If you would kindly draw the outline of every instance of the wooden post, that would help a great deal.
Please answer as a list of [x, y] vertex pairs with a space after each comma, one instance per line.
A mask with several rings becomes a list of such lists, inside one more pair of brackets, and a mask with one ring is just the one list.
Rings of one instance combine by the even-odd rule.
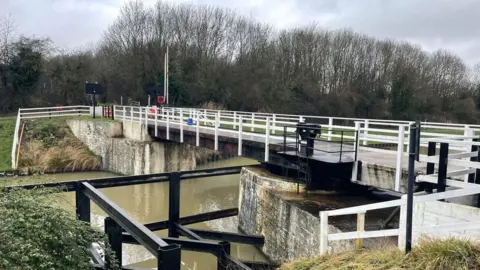
[[[106, 234], [108, 239], [109, 244], [112, 249], [120, 267], [122, 264], [122, 230], [121, 226], [110, 217], [106, 217], [104, 221], [105, 231]], [[109, 258], [106, 254], [105, 258], [106, 266], [107, 269], [113, 269], [111, 265], [111, 258]]]

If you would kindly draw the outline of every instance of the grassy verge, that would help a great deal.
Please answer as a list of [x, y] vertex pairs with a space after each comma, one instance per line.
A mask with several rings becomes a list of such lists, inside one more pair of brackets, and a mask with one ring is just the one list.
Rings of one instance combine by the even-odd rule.
[[101, 160], [75, 137], [67, 125], [64, 119], [38, 119], [31, 121], [25, 121], [26, 124], [21, 147], [19, 161], [19, 167], [34, 172], [38, 171], [43, 172], [81, 171], [96, 170], [101, 167]]
[[11, 165], [11, 153], [13, 141], [13, 137], [15, 128], [15, 120], [0, 120], [0, 170], [11, 170], [12, 166]]
[[325, 256], [313, 259], [301, 260], [285, 264], [280, 267], [280, 270], [352, 270], [369, 269], [373, 270], [388, 269], [407, 269], [430, 270], [465, 269], [480, 269], [480, 243], [478, 242], [456, 239], [437, 240], [424, 238], [417, 247], [412, 250], [412, 252], [406, 255], [396, 247], [345, 253], [343, 254]]

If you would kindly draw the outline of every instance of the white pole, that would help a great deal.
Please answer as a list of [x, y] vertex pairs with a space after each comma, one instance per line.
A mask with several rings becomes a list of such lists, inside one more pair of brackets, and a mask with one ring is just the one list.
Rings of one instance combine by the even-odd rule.
[[399, 135], [398, 134], [397, 154], [396, 166], [395, 183], [395, 191], [399, 192], [400, 190], [401, 179], [403, 171], [402, 164], [403, 157], [404, 155], [403, 151], [404, 151], [404, 139], [405, 133], [404, 135], [405, 130], [405, 126], [403, 125], [399, 125], [399, 131], [398, 129]]
[[199, 133], [199, 129], [200, 123], [199, 115], [197, 112], [196, 117], [196, 146], [198, 147], [200, 143]]
[[[329, 117], [328, 130], [328, 141], [331, 141], [332, 140], [332, 136], [333, 122], [333, 118], [331, 117]], [[356, 122], [355, 124], [357, 124]]]
[[369, 120], [365, 120], [364, 123], [363, 141], [363, 145], [366, 146], [368, 145], [368, 138], [367, 140], [368, 132], [369, 124]]
[[265, 162], [268, 162], [269, 160], [269, 146], [270, 124], [270, 119], [268, 116], [266, 119], [265, 142]]
[[158, 117], [158, 107], [155, 107], [154, 119], [155, 123], [155, 137], [158, 137], [158, 121], [157, 123]]
[[166, 111], [167, 115], [167, 119], [166, 134], [167, 132], [166, 137], [168, 141], [170, 139], [169, 132], [170, 116], [170, 109]]
[[179, 123], [180, 125], [180, 142], [182, 143], [184, 142], [183, 125], [183, 111], [181, 108], [179, 114], [180, 119]]
[[238, 155], [241, 156], [242, 156], [242, 138], [243, 126], [243, 122], [242, 115], [239, 115], [238, 133]]
[[168, 57], [169, 57], [168, 47], [167, 45], [166, 60], [166, 102], [168, 106], [169, 104], [169, 76], [168, 72], [169, 66], [169, 61]]
[[219, 120], [219, 114], [215, 114], [215, 144], [214, 148], [216, 148], [213, 150], [217, 151], [218, 149], [218, 136]]

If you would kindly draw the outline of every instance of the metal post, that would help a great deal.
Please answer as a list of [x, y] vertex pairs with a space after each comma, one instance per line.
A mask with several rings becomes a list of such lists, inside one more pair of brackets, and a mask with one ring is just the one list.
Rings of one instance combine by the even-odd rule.
[[215, 142], [214, 149], [216, 152], [218, 149], [218, 136], [219, 120], [219, 115], [217, 114], [215, 114], [215, 131], [214, 138]]
[[277, 115], [273, 114], [272, 123], [272, 132], [270, 133], [275, 134], [276, 122], [276, 116]]
[[113, 104], [111, 107], [111, 116], [112, 120], [115, 120], [115, 107]]
[[328, 252], [328, 212], [324, 211], [321, 211], [320, 214], [320, 250], [319, 255], [326, 255]]
[[157, 256], [157, 269], [166, 270], [177, 270], [181, 269], [181, 247], [175, 244], [173, 244], [166, 247], [161, 247], [158, 249]]
[[217, 270], [225, 270], [229, 269], [228, 266], [228, 261], [227, 256], [230, 255], [231, 247], [229, 242], [223, 241], [219, 243], [219, 248], [216, 255], [217, 257]]
[[133, 121], [133, 116], [134, 118], [133, 114], [134, 116], [133, 112], [133, 108], [135, 107], [131, 106], [130, 107], [130, 112], [131, 116], [130, 120]]
[[413, 196], [415, 180], [415, 160], [416, 152], [415, 154], [416, 145], [415, 147], [417, 133], [416, 132], [416, 125], [412, 125], [410, 128], [409, 154], [408, 177], [407, 198], [406, 229], [406, 236], [405, 234], [406, 239], [405, 244], [406, 242], [405, 249], [406, 253], [410, 253], [412, 246], [412, 236], [413, 204]]
[[[479, 147], [475, 145], [472, 145], [471, 148], [471, 152], [477, 152], [477, 156], [469, 158], [471, 159], [469, 160], [475, 162], [480, 160], [478, 160], [478, 155]], [[468, 182], [470, 183], [474, 183], [475, 181], [475, 173], [473, 173], [468, 175]], [[477, 138], [473, 139], [473, 142], [478, 142], [479, 140], [480, 139]], [[477, 170], [478, 172], [478, 169]]]
[[252, 113], [251, 123], [252, 127], [251, 126], [251, 131], [254, 132], [254, 126], [253, 126], [255, 123], [255, 113]]
[[[429, 142], [428, 145], [427, 155], [430, 157], [435, 156], [436, 154], [436, 147], [437, 143], [435, 142]], [[431, 162], [428, 162], [427, 165], [426, 169], [426, 173], [427, 175], [434, 174], [435, 172], [435, 163]], [[431, 193], [433, 192], [432, 187], [433, 186], [429, 183], [424, 183], [425, 185], [425, 190], [427, 193]]]
[[333, 118], [331, 117], [329, 117], [328, 130], [328, 140], [329, 142], [332, 138], [332, 137], [331, 134], [332, 136], [333, 122]]
[[170, 110], [169, 108], [166, 112], [167, 116], [166, 115], [167, 120], [166, 127], [166, 137], [168, 141], [170, 138]]
[[265, 142], [265, 162], [268, 162], [269, 160], [269, 143], [270, 137], [269, 139], [270, 131], [270, 119], [268, 116], [266, 119]]
[[86, 222], [90, 224], [91, 220], [90, 216], [91, 210], [90, 204], [90, 200], [83, 192], [83, 186], [81, 182], [77, 182], [76, 185], [75, 189], [76, 211], [77, 218], [82, 221]]
[[198, 112], [196, 114], [196, 145], [197, 147], [200, 146], [200, 138], [199, 134], [200, 120]]
[[343, 161], [342, 160], [343, 145], [344, 139], [344, 132], [342, 129], [341, 134], [340, 150], [339, 158], [339, 162]]
[[148, 96], [148, 100], [147, 105], [149, 108], [151, 104], [150, 103], [151, 101], [150, 100], [151, 98], [149, 94]]
[[145, 107], [145, 127], [148, 128], [148, 121], [149, 107]]
[[[104, 221], [105, 232], [107, 236], [109, 244], [114, 253], [114, 254], [119, 266], [122, 266], [122, 230], [121, 226], [110, 217], [106, 217]], [[111, 259], [106, 253], [105, 257], [106, 269], [113, 269], [111, 263]]]
[[154, 119], [155, 131], [155, 137], [158, 137], [158, 107], [155, 107]]
[[242, 156], [242, 140], [243, 126], [243, 122], [242, 115], [239, 115], [238, 135], [238, 155], [241, 156]]
[[179, 114], [180, 119], [179, 123], [180, 125], [180, 142], [182, 143], [184, 142], [183, 125], [183, 111], [181, 108]]
[[177, 172], [173, 172], [170, 174], [169, 185], [169, 208], [168, 231], [168, 237], [177, 237], [179, 236], [176, 230], [176, 223], [179, 223], [180, 213], [180, 174]]
[[398, 134], [397, 154], [396, 166], [395, 183], [395, 191], [400, 191], [400, 186], [402, 174], [403, 172], [402, 163], [404, 155], [403, 150], [404, 152], [404, 136], [405, 128], [403, 125], [399, 125], [399, 131], [398, 129], [399, 135]]
[[121, 106], [123, 107], [122, 120], [126, 120], [126, 107], [125, 106]]
[[121, 96], [120, 99], [120, 105], [124, 106], [123, 105], [123, 96]]
[[449, 148], [449, 144], [447, 143], [440, 143], [439, 163], [438, 174], [438, 178], [437, 185], [438, 183], [437, 192], [444, 192], [446, 189], [447, 168], [447, 164]]
[[365, 120], [364, 123], [364, 129], [365, 129], [363, 133], [363, 144], [364, 146], [368, 145], [368, 141], [367, 137], [368, 137], [369, 120]]
[[237, 126], [236, 125], [236, 119], [237, 119], [236, 115], [236, 111], [234, 111], [233, 114], [233, 129], [235, 130]]

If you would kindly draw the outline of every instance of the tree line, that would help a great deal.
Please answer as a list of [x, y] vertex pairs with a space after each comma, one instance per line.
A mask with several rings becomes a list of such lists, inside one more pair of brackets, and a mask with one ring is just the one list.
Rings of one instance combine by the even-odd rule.
[[120, 97], [146, 102], [148, 88], [157, 85], [164, 86], [164, 56], [168, 45], [169, 51], [169, 77], [170, 103], [176, 106], [201, 106], [212, 104], [233, 110], [260, 111], [353, 117], [466, 122], [479, 123], [480, 95], [480, 68], [469, 68], [457, 55], [444, 50], [428, 53], [416, 44], [391, 40], [380, 40], [346, 29], [331, 31], [314, 24], [289, 30], [280, 30], [266, 24], [243, 17], [228, 9], [188, 4], [171, 4], [160, 1], [153, 7], [148, 7], [138, 0], [133, 0], [123, 5], [120, 14], [105, 32], [95, 48], [73, 51], [54, 50], [51, 41], [27, 37], [13, 38], [12, 20], [4, 19], [0, 31], [0, 112], [11, 112], [20, 107], [79, 104], [85, 102], [84, 81], [97, 81], [103, 85], [106, 93], [102, 101], [120, 103]]

